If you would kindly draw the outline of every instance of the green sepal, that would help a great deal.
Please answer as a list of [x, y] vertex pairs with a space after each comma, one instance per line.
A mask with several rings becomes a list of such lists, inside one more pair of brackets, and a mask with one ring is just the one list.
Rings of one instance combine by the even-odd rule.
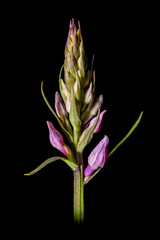
[[61, 121], [58, 117], [48, 101], [44, 93], [43, 88], [43, 80], [41, 84], [41, 89], [42, 95], [47, 105], [57, 120], [60, 126], [67, 137], [68, 139], [69, 140], [73, 142], [73, 139], [71, 135], [64, 127]]
[[100, 114], [100, 110], [99, 109], [95, 123], [93, 125], [88, 131], [82, 140], [78, 143], [77, 150], [79, 152], [83, 152], [84, 148], [89, 144], [93, 136], [94, 132], [95, 129], [99, 119]]
[[42, 163], [42, 164], [32, 171], [29, 173], [23, 175], [26, 176], [30, 176], [38, 172], [42, 169], [47, 165], [57, 160], [61, 160], [63, 161], [74, 171], [76, 170], [78, 166], [74, 163], [65, 158], [61, 157], [52, 157], [48, 159]]
[[77, 106], [76, 98], [75, 98], [73, 89], [71, 89], [71, 106], [69, 118], [72, 125], [74, 129], [75, 132], [76, 130], [76, 132], [80, 130], [81, 124], [81, 120], [80, 120], [78, 111]]

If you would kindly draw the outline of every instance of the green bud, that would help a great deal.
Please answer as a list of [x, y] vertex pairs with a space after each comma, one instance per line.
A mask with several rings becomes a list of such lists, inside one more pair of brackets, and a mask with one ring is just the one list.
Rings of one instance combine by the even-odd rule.
[[69, 118], [72, 125], [74, 129], [74, 131], [79, 131], [81, 126], [81, 122], [78, 111], [76, 101], [76, 97], [75, 99], [73, 88], [71, 91], [71, 105]]
[[90, 71], [89, 69], [86, 75], [86, 78], [85, 78], [83, 86], [84, 88], [88, 87], [88, 84], [89, 86], [91, 76], [90, 75]]
[[92, 82], [91, 82], [89, 87], [85, 93], [84, 96], [84, 102], [85, 104], [89, 104], [92, 99], [93, 95], [92, 88]]
[[82, 89], [81, 88], [81, 84], [78, 74], [76, 74], [76, 81], [74, 85], [74, 94], [77, 100], [80, 101], [81, 99], [81, 93]]
[[90, 112], [90, 115], [95, 116], [96, 115], [98, 111], [101, 107], [103, 103], [103, 95], [100, 95], [95, 102]]
[[66, 105], [67, 99], [68, 98], [70, 97], [70, 93], [66, 85], [62, 79], [60, 79], [59, 82], [59, 86], [61, 95]]
[[75, 72], [72, 58], [71, 58], [67, 61], [65, 58], [64, 67], [64, 72], [65, 82], [69, 90], [72, 88], [75, 82], [74, 77], [75, 79]]
[[77, 60], [79, 70], [79, 74], [82, 80], [84, 80], [85, 74], [85, 63], [84, 48], [82, 40], [79, 47], [80, 53], [80, 55], [78, 61]]

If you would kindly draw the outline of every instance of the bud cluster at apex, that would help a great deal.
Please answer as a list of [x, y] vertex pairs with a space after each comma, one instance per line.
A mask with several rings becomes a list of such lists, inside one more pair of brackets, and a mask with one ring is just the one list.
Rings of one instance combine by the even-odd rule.
[[[95, 73], [92, 69], [88, 69], [87, 65], [87, 59], [85, 55], [83, 40], [81, 30], [80, 23], [78, 20], [78, 30], [74, 22], [74, 19], [71, 19], [69, 26], [69, 31], [67, 40], [65, 48], [64, 73], [64, 80], [62, 79], [60, 73], [59, 85], [60, 89], [60, 93], [65, 104], [65, 108], [70, 115], [71, 113], [71, 102], [74, 101], [75, 103], [76, 109], [74, 109], [74, 118], [76, 113], [79, 119], [78, 120], [83, 128], [88, 124], [91, 119], [96, 115], [98, 111], [101, 107], [103, 102], [103, 96], [101, 95], [95, 100]], [[62, 114], [59, 113], [59, 116], [63, 115], [64, 112], [66, 117], [66, 112], [62, 108]], [[71, 115], [69, 118], [71, 122], [73, 128], [76, 128], [72, 122]]]

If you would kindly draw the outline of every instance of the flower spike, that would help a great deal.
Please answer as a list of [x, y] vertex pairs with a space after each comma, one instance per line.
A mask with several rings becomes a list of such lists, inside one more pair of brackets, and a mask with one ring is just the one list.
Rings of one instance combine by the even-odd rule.
[[93, 149], [88, 158], [88, 164], [84, 171], [85, 159], [83, 161], [83, 153], [85, 149], [89, 144], [96, 133], [100, 131], [106, 110], [101, 110], [103, 102], [103, 95], [100, 93], [96, 94], [96, 84], [95, 71], [93, 68], [94, 55], [92, 59], [91, 65], [88, 69], [88, 61], [85, 55], [85, 51], [80, 22], [79, 20], [77, 27], [73, 18], [69, 21], [69, 30], [64, 51], [64, 61], [59, 74], [59, 90], [55, 90], [55, 110], [48, 101], [44, 92], [43, 85], [43, 81], [41, 84], [41, 93], [48, 107], [58, 122], [69, 143], [65, 144], [63, 137], [59, 131], [55, 128], [51, 122], [47, 121], [47, 125], [49, 130], [49, 139], [52, 146], [62, 152], [66, 156], [65, 158], [60, 156], [52, 157], [43, 162], [35, 169], [29, 173], [25, 174], [25, 176], [29, 176], [38, 172], [47, 165], [58, 160], [62, 160], [64, 162], [73, 170], [74, 192], [73, 197], [74, 221], [77, 223], [82, 223], [84, 219], [84, 185], [88, 183], [104, 166], [106, 162], [111, 156], [128, 138], [140, 123], [143, 113], [140, 116], [134, 125], [128, 133], [116, 146], [108, 155], [109, 138], [105, 135], [98, 145]]

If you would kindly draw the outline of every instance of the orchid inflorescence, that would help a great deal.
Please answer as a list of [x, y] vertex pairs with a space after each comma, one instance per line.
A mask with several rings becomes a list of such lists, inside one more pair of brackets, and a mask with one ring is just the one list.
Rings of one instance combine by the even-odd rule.
[[[73, 18], [69, 25], [69, 31], [65, 49], [65, 57], [64, 64], [60, 70], [59, 81], [59, 90], [55, 94], [55, 112], [44, 94], [43, 85], [42, 81], [41, 87], [42, 95], [46, 103], [56, 118], [63, 132], [68, 140], [68, 144], [65, 143], [63, 137], [59, 131], [55, 128], [51, 122], [47, 121], [47, 125], [49, 130], [49, 139], [52, 146], [60, 151], [65, 156], [52, 157], [48, 159], [39, 166], [36, 169], [25, 175], [29, 176], [34, 174], [48, 164], [57, 160], [62, 160], [73, 170], [74, 178], [74, 199], [73, 203], [74, 207], [74, 221], [78, 223], [82, 223], [84, 219], [84, 185], [88, 183], [104, 166], [107, 160], [127, 138], [128, 138], [138, 125], [142, 117], [143, 112], [141, 113], [139, 118], [129, 132], [115, 148], [108, 154], [109, 138], [105, 135], [95, 148], [93, 149], [88, 158], [88, 165], [84, 169], [83, 155], [83, 151], [90, 142], [95, 134], [100, 132], [104, 116], [107, 110], [100, 111], [103, 101], [103, 96], [101, 95], [96, 98], [95, 89], [95, 71], [93, 71], [93, 60], [90, 69], [88, 68], [87, 59], [85, 55], [84, 46], [81, 30], [80, 23], [78, 20], [78, 30], [75, 24]], [[64, 69], [64, 79], [62, 79], [62, 72]]]

